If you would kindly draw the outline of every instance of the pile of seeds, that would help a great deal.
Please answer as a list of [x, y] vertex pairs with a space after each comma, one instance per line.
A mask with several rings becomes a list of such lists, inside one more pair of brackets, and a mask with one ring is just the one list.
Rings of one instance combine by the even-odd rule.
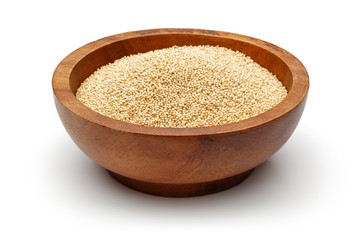
[[78, 89], [76, 95], [77, 99], [94, 111], [114, 119], [147, 126], [176, 128], [185, 127], [197, 127], [221, 125], [236, 122], [253, 117], [266, 111], [278, 104], [286, 97], [287, 91], [280, 81], [267, 70], [242, 53], [222, 47], [206, 46], [175, 46], [172, 47], [124, 57], [100, 68], [85, 80]]

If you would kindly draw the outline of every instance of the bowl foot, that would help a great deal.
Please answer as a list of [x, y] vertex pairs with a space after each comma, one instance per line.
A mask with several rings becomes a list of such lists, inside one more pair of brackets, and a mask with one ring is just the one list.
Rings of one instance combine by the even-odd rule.
[[167, 184], [146, 182], [128, 178], [108, 170], [111, 176], [124, 185], [135, 190], [149, 194], [154, 195], [168, 197], [189, 197], [205, 195], [214, 193], [226, 190], [237, 185], [243, 181], [252, 173], [253, 169], [245, 172], [234, 176], [223, 179], [210, 182], [197, 183], [189, 184]]

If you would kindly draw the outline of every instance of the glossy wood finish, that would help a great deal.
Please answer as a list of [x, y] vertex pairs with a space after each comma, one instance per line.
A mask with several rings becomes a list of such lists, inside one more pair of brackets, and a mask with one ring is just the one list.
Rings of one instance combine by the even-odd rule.
[[162, 196], [175, 197], [188, 197], [204, 195], [221, 191], [228, 189], [242, 182], [252, 173], [253, 169], [234, 176], [223, 179], [201, 183], [197, 183], [175, 184], [157, 183], [145, 182], [133, 179], [128, 178], [110, 171], [109, 172], [112, 177], [123, 184], [133, 189], [146, 193], [154, 195]]
[[[308, 75], [303, 65], [290, 53], [272, 44], [246, 36], [224, 32], [193, 29], [153, 29], [126, 33], [110, 36], [88, 44], [71, 53], [57, 67], [53, 76], [53, 88], [57, 110], [65, 128], [78, 147], [93, 160], [111, 172], [115, 178], [126, 185], [138, 190], [152, 194], [166, 196], [193, 196], [207, 194], [224, 190], [244, 180], [251, 170], [266, 160], [286, 142], [298, 124], [304, 108], [309, 84]], [[236, 123], [212, 127], [188, 128], [163, 128], [147, 127], [114, 120], [92, 111], [77, 100], [74, 94], [82, 82], [99, 67], [127, 55], [173, 46], [174, 45], [217, 45], [244, 52], [273, 73], [283, 82], [289, 93], [285, 100], [272, 109], [253, 118]]]

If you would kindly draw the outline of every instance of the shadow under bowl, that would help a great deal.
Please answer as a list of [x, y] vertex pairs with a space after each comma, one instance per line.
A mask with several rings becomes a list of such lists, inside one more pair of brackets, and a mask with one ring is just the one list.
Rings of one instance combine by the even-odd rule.
[[[152, 29], [118, 34], [92, 42], [72, 52], [59, 64], [54, 73], [52, 82], [57, 110], [65, 128], [78, 147], [90, 158], [109, 171], [112, 176], [120, 182], [132, 188], [146, 193], [163, 196], [182, 197], [203, 195], [222, 191], [238, 184], [246, 178], [254, 168], [270, 158], [288, 139], [296, 128], [303, 111], [309, 86], [309, 78], [306, 70], [298, 59], [283, 49], [267, 42], [242, 35], [217, 31], [194, 29]], [[166, 128], [142, 126], [112, 119], [95, 112], [88, 108], [75, 98], [75, 94], [80, 84], [98, 68], [124, 56], [175, 46], [191, 45], [205, 45], [220, 46], [242, 52], [277, 76], [289, 92], [287, 97], [275, 107], [255, 117], [235, 123], [217, 126], [192, 128]]]

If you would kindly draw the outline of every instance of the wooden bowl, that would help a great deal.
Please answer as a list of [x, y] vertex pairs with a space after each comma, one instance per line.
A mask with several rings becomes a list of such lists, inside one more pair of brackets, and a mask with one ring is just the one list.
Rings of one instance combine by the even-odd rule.
[[[203, 195], [225, 190], [243, 181], [255, 167], [262, 163], [277, 151], [288, 139], [298, 124], [304, 108], [309, 85], [309, 78], [306, 70], [299, 60], [288, 52], [274, 45], [261, 40], [237, 34], [216, 31], [193, 29], [154, 29], [124, 33], [107, 37], [90, 43], [74, 51], [59, 64], [54, 73], [52, 82], [57, 110], [64, 126], [73, 140], [87, 156], [109, 171], [114, 178], [129, 187], [149, 194], [178, 197]], [[277, 106], [255, 117], [235, 123], [211, 127], [185, 128], [165, 128], [141, 126], [112, 119], [92, 111], [76, 99], [75, 94], [81, 83], [98, 68], [124, 56], [173, 46], [174, 45], [217, 45], [243, 52], [278, 77], [288, 91], [288, 96]]]

